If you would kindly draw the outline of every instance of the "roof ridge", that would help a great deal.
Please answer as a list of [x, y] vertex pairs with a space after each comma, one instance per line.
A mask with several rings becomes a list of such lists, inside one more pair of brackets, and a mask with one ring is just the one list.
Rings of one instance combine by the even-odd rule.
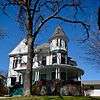
[[64, 31], [63, 32], [63, 27], [62, 29], [61, 25], [60, 25], [56, 27], [54, 32], [52, 36], [49, 40], [51, 40], [58, 37], [65, 40], [66, 41], [68, 41], [69, 40]]

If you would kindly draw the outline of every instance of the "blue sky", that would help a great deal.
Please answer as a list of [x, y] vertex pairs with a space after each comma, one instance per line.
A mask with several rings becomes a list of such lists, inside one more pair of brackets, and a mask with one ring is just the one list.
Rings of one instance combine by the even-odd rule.
[[[76, 41], [78, 38], [79, 37], [83, 35], [79, 33], [83, 33], [85, 31], [78, 25], [66, 24], [60, 21], [52, 21], [45, 25], [45, 27], [39, 34], [37, 38], [37, 40], [36, 44], [40, 44], [48, 41], [48, 40], [53, 33], [57, 25], [58, 27], [59, 23], [63, 28], [63, 29], [68, 37], [69, 37], [70, 42], [68, 44], [69, 50], [69, 56], [70, 56], [76, 60], [79, 66], [80, 67], [85, 70], [85, 75], [83, 77], [84, 80], [100, 80], [100, 71], [96, 69], [96, 66], [90, 65], [92, 64], [86, 62], [86, 60], [81, 57], [84, 57], [84, 49], [81, 49], [79, 45]], [[9, 62], [9, 54], [24, 37], [26, 35], [21, 31], [20, 31], [18, 23], [17, 23], [12, 19], [11, 19], [5, 15], [0, 11], [0, 27], [5, 30], [6, 34], [8, 35], [4, 37], [4, 38], [0, 40], [0, 68], [1, 72], [2, 70], [6, 71], [8, 70]], [[100, 6], [100, 1], [98, 0], [84, 0], [84, 4], [83, 7], [85, 11], [80, 13], [80, 15], [82, 16], [78, 17], [82, 19], [84, 15], [87, 15], [84, 18], [86, 19], [83, 21], [90, 23], [91, 27], [91, 32], [95, 32], [99, 31], [97, 30], [98, 28], [96, 22], [97, 17], [96, 15], [97, 11], [97, 7]]]

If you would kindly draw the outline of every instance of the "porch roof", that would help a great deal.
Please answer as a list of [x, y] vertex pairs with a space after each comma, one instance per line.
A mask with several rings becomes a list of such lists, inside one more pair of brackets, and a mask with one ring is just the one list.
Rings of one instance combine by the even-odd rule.
[[100, 80], [85, 80], [81, 82], [83, 83], [81, 84], [88, 85], [100, 85]]
[[[57, 68], [63, 69], [65, 71], [70, 75], [74, 74], [73, 75], [73, 76], [78, 75], [76, 76], [80, 76], [84, 74], [84, 71], [77, 66], [74, 66], [66, 64], [62, 64], [58, 65], [59, 64], [54, 64], [52, 65], [48, 65], [44, 66], [42, 65], [38, 67], [33, 67], [33, 71], [39, 70], [39, 71], [44, 70], [48, 70], [52, 69], [50, 70]], [[16, 68], [15, 71], [17, 71], [22, 72], [26, 70], [26, 67], [21, 67], [23, 68]]]
[[76, 66], [73, 66], [65, 64], [61, 64], [59, 65], [55, 64], [53, 65], [48, 65], [35, 68], [32, 69], [35, 70], [41, 70], [45, 69], [46, 70], [53, 69], [57, 68], [64, 69], [64, 71], [65, 71], [69, 74], [74, 74], [80, 76], [84, 74], [84, 71]]

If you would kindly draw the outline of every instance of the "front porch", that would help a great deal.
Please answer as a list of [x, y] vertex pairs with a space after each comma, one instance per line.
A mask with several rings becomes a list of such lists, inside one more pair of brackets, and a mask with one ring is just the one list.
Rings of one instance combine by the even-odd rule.
[[[70, 66], [72, 65], [68, 65], [62, 64], [64, 65], [52, 65], [42, 66], [35, 68], [33, 68], [33, 75], [32, 79], [33, 83], [33, 87], [32, 92], [33, 90], [33, 95], [81, 95], [81, 77], [84, 73], [84, 71], [76, 67]], [[24, 71], [22, 70], [19, 71], [22, 73], [23, 81], [24, 79], [24, 75], [25, 69]]]
[[65, 66], [67, 65], [49, 65], [47, 66], [34, 69], [33, 70], [33, 81], [36, 82], [34, 81], [47, 80], [61, 80], [68, 81], [72, 80], [76, 81], [80, 80], [82, 75], [84, 74], [83, 70], [80, 69], [76, 67], [73, 67], [69, 65]]

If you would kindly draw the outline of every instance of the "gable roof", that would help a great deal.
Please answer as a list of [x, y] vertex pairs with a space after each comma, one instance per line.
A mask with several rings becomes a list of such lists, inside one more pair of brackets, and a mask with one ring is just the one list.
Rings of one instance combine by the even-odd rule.
[[18, 54], [27, 53], [28, 49], [27, 45], [25, 44], [26, 40], [27, 39], [23, 39], [16, 47], [16, 48], [12, 50], [9, 54], [10, 55], [14, 55]]

